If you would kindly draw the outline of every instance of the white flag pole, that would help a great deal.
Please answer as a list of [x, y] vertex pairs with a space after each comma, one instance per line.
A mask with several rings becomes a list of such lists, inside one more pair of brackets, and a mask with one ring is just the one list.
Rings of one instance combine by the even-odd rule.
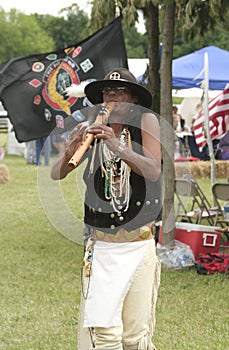
[[209, 84], [209, 69], [208, 58], [208, 54], [209, 53], [205, 52], [204, 61], [204, 73], [205, 77], [204, 82], [204, 106], [205, 126], [206, 134], [210, 160], [211, 168], [211, 180], [212, 186], [215, 182], [215, 160], [213, 146], [212, 140], [210, 136], [209, 114], [209, 105], [208, 107], [209, 100], [208, 96]]

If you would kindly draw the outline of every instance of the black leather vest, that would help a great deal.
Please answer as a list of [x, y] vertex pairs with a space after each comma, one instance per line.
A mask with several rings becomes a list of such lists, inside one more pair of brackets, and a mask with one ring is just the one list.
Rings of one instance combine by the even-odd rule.
[[[134, 171], [131, 171], [130, 180], [130, 198], [128, 210], [118, 215], [114, 210], [109, 200], [105, 199], [104, 192], [104, 177], [102, 177], [97, 147], [96, 155], [94, 161], [94, 171], [91, 175], [89, 170], [91, 162], [91, 157], [92, 149], [88, 153], [88, 163], [84, 175], [84, 180], [87, 187], [85, 197], [85, 213], [84, 222], [89, 226], [99, 230], [115, 234], [121, 227], [129, 231], [136, 229], [154, 220], [159, 216], [161, 209], [161, 177], [155, 183], [136, 174]], [[138, 152], [139, 154], [143, 154], [142, 147], [142, 139], [140, 125], [141, 125], [142, 113], [139, 116], [139, 111], [132, 116], [130, 123], [125, 126], [129, 129], [131, 136], [133, 150]]]

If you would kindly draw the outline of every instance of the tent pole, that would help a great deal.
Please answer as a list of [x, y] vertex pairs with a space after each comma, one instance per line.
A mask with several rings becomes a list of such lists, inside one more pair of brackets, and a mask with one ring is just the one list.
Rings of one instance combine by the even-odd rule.
[[215, 160], [213, 146], [212, 140], [210, 134], [209, 115], [208, 103], [209, 103], [208, 99], [209, 81], [209, 69], [208, 58], [208, 54], [209, 53], [205, 52], [204, 61], [204, 73], [205, 77], [204, 82], [204, 109], [205, 123], [205, 127], [209, 152], [211, 168], [211, 184], [213, 185], [215, 182]]

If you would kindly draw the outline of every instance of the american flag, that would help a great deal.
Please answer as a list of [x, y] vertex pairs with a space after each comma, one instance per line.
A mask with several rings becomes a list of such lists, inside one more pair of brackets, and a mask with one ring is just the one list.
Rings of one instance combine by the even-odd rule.
[[[217, 96], [209, 102], [209, 122], [210, 136], [212, 140], [226, 133], [227, 129], [227, 124], [228, 122], [226, 116], [229, 116], [229, 84], [227, 84], [226, 88]], [[194, 116], [195, 121], [194, 122], [193, 127], [196, 143], [201, 152], [207, 142], [206, 138], [205, 121], [204, 111], [203, 110], [199, 113]]]

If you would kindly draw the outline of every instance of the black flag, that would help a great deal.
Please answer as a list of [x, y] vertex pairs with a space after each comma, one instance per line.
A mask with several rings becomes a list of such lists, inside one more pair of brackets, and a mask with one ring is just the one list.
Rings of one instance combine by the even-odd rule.
[[90, 106], [90, 104], [86, 97], [79, 98], [66, 96], [64, 90], [72, 84], [79, 84], [83, 81], [90, 81], [104, 78], [106, 73], [116, 67], [128, 67], [126, 52], [121, 23], [121, 17], [118, 17], [109, 24], [86, 39], [70, 47], [54, 52], [47, 53], [14, 58], [7, 62], [0, 65], [0, 99], [8, 113], [9, 117], [14, 129], [17, 140], [20, 142], [28, 141], [49, 135], [53, 129], [61, 131], [64, 131], [69, 116], [73, 117], [75, 121], [80, 121], [83, 116], [80, 111], [83, 108]]

